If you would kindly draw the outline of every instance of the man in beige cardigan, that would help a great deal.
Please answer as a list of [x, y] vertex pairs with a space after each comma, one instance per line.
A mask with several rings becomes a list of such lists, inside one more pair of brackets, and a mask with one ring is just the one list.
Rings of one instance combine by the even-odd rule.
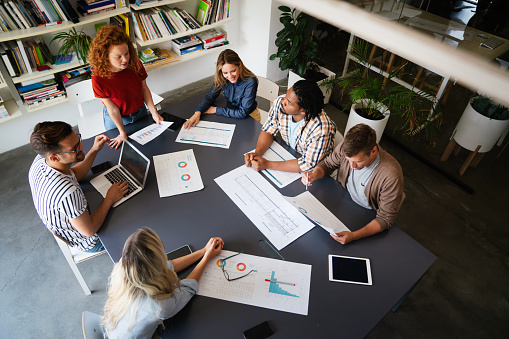
[[330, 235], [337, 241], [344, 244], [378, 233], [390, 227], [395, 219], [403, 198], [403, 175], [401, 167], [396, 160], [376, 143], [376, 132], [370, 127], [364, 124], [360, 124], [351, 128], [346, 135], [344, 141], [337, 146], [333, 152], [316, 166], [312, 172], [303, 172], [302, 177], [302, 183], [310, 185], [314, 181], [332, 173], [335, 169], [339, 169], [338, 174], [338, 180], [349, 192], [353, 200], [358, 204], [366, 208], [376, 210], [376, 217], [361, 229], [353, 232], [346, 231]]

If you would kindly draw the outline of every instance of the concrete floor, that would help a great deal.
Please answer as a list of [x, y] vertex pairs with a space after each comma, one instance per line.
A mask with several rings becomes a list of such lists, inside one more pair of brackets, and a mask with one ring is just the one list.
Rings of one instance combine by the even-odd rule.
[[[485, 156], [478, 168], [469, 170], [461, 180], [475, 189], [473, 194], [467, 193], [404, 151], [395, 144], [383, 138], [380, 144], [401, 163], [405, 176], [405, 191], [407, 198], [397, 220], [397, 225], [439, 258], [395, 313], [389, 312], [369, 334], [367, 338], [428, 338], [433, 337], [494, 338], [506, 338], [509, 331], [509, 296], [508, 223], [503, 212], [507, 205], [509, 149], [496, 158], [501, 148], [496, 148]], [[0, 256], [0, 338], [82, 338], [81, 321], [82, 310], [86, 310], [100, 314], [107, 297], [106, 286], [113, 262], [105, 255], [78, 265], [93, 293], [86, 297], [78, 284], [53, 238], [43, 225], [34, 210], [26, 174], [35, 155], [28, 144], [0, 155], [2, 174], [0, 181]], [[445, 123], [437, 148], [404, 142], [429, 161], [455, 177], [466, 153], [443, 164], [438, 162], [454, 124], [454, 122]], [[346, 123], [347, 115], [328, 104], [326, 110], [342, 131]], [[207, 89], [207, 81], [170, 93], [169, 98], [196, 93], [189, 88]], [[344, 324], [338, 319], [338, 337]], [[284, 333], [278, 333], [279, 337], [284, 338]]]

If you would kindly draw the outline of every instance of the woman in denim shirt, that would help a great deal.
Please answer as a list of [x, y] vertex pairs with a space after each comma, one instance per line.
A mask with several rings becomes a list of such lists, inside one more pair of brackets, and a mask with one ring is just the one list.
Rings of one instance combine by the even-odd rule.
[[[244, 65], [236, 52], [227, 49], [220, 53], [217, 61], [214, 81], [213, 85], [197, 109], [194, 115], [184, 124], [184, 128], [194, 127], [199, 121], [202, 114], [214, 114], [241, 119], [246, 118], [248, 114], [258, 121], [260, 121], [260, 114], [257, 108], [256, 96], [258, 84], [256, 76], [248, 69]], [[226, 107], [220, 107], [212, 106], [219, 95], [221, 90], [228, 101]]]

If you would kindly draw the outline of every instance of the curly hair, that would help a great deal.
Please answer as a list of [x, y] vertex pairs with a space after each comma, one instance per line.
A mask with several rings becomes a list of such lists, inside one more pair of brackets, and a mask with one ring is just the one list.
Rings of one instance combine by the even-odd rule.
[[109, 78], [113, 75], [110, 68], [109, 55], [111, 47], [123, 44], [127, 44], [130, 56], [129, 61], [128, 68], [134, 70], [135, 72], [139, 72], [140, 66], [139, 58], [132, 42], [129, 37], [120, 27], [112, 25], [106, 25], [99, 30], [92, 42], [88, 56], [88, 60], [94, 75]]
[[222, 67], [226, 64], [231, 64], [239, 67], [239, 77], [243, 80], [252, 77], [256, 77], [255, 74], [248, 69], [241, 60], [237, 53], [230, 49], [226, 49], [219, 54], [216, 65], [216, 70], [214, 80], [214, 86], [216, 89], [224, 86], [227, 82], [222, 72]]

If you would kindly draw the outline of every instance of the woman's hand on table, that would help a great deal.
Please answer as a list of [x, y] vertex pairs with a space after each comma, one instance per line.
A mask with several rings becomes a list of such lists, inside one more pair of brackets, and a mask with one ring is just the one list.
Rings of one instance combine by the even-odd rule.
[[199, 122], [201, 114], [201, 112], [197, 111], [196, 111], [193, 116], [186, 121], [183, 126], [186, 129], [188, 129], [192, 127], [195, 127], [198, 122]]

